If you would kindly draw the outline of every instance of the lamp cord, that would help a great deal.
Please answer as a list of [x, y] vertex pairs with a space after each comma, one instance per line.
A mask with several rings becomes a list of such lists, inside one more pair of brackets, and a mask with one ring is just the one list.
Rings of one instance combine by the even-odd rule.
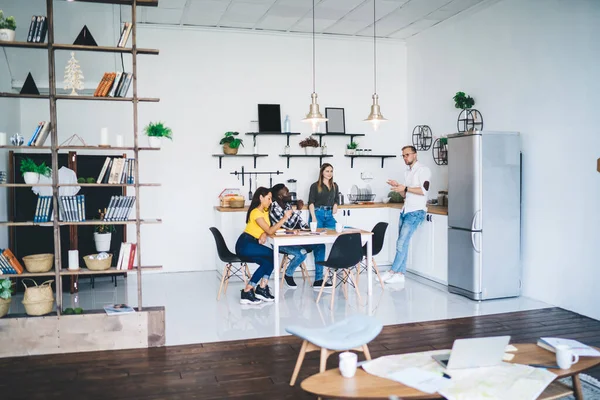
[[374, 12], [373, 10], [374, 20], [373, 29], [374, 35], [373, 33], [374, 45], [374, 93], [377, 93], [377, 80], [376, 76], [377, 72], [376, 49], [376, 0], [373, 0], [373, 6]]
[[316, 91], [315, 76], [315, 1], [313, 0], [313, 6], [312, 10], [313, 18], [312, 24], [313, 32], [313, 80], [313, 93], [317, 92]]

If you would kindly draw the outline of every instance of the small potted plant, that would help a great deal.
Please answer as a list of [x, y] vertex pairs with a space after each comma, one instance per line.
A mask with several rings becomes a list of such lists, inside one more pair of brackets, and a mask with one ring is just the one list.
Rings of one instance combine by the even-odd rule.
[[167, 138], [172, 140], [172, 132], [171, 128], [166, 127], [163, 122], [151, 123], [145, 127], [145, 132], [148, 137], [149, 146], [152, 148], [161, 148], [161, 138]]
[[349, 155], [354, 155], [359, 144], [357, 142], [351, 141], [351, 143], [347, 145], [346, 154]]
[[25, 158], [21, 161], [20, 168], [20, 172], [22, 173], [24, 180], [26, 184], [37, 184], [40, 178], [40, 174], [50, 178], [51, 171], [50, 167], [46, 166], [45, 162], [42, 162], [42, 164], [38, 165], [30, 158]]
[[[114, 225], [110, 225], [98, 224], [100, 225], [95, 225], [94, 234], [95, 247], [97, 252], [110, 251], [110, 246], [112, 233], [116, 231]], [[105, 211], [99, 210], [99, 219], [103, 221], [106, 211], [106, 209], [103, 210]]]
[[453, 99], [455, 102], [455, 108], [462, 109], [469, 109], [473, 107], [475, 103], [475, 101], [472, 97], [467, 95], [463, 92], [457, 92]]
[[235, 137], [240, 133], [229, 131], [224, 134], [224, 137], [220, 140], [219, 144], [223, 146], [223, 153], [229, 155], [236, 155], [238, 152], [240, 146], [244, 147], [243, 146], [243, 140]]
[[0, 280], [0, 318], [6, 316], [10, 307], [12, 294], [12, 284], [9, 278], [4, 279]]
[[299, 146], [305, 150], [305, 154], [307, 155], [311, 155], [314, 153], [315, 149], [319, 147], [319, 142], [311, 136], [309, 136], [309, 137], [299, 142]]
[[12, 42], [15, 38], [16, 22], [13, 16], [5, 18], [2, 10], [0, 10], [0, 41]]

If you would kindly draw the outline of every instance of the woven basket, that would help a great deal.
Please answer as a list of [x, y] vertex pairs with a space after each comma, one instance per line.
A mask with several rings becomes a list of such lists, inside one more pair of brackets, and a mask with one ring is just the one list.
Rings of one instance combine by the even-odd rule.
[[229, 203], [230, 207], [233, 208], [243, 208], [245, 204], [245, 200], [230, 200]]
[[[33, 316], [38, 316], [47, 314], [52, 311], [54, 302], [54, 296], [51, 285], [53, 280], [47, 281], [39, 285], [31, 279], [26, 278], [22, 281], [25, 288], [25, 292], [22, 303], [24, 306], [27, 314]], [[26, 287], [25, 280], [32, 281], [36, 286]]]
[[9, 309], [11, 304], [11, 298], [5, 299], [0, 298], [0, 318], [1, 318], [8, 314]]
[[111, 267], [112, 261], [112, 254], [109, 254], [108, 258], [102, 260], [92, 259], [89, 257], [93, 256], [97, 256], [97, 254], [91, 254], [93, 255], [88, 255], [83, 258], [86, 265], [89, 270], [100, 271], [107, 270]]
[[229, 143], [225, 143], [223, 146], [223, 150], [224, 154], [229, 155], [236, 155], [238, 152], [239, 148], [231, 148], [229, 145]]
[[54, 255], [52, 254], [37, 254], [23, 257], [25, 268], [28, 272], [33, 273], [39, 273], [48, 272], [52, 268]]

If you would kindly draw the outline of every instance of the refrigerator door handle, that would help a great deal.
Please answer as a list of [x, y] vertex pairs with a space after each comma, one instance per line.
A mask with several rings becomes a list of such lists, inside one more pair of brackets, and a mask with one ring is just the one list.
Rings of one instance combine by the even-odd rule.
[[475, 235], [479, 232], [471, 232], [471, 238], [472, 246], [476, 253], [480, 253], [481, 251], [481, 249], [477, 248], [475, 241]]
[[480, 209], [473, 215], [472, 219], [471, 230], [474, 231], [481, 230], [480, 224], [477, 224], [478, 219], [478, 215], [482, 214], [481, 213], [481, 209]]

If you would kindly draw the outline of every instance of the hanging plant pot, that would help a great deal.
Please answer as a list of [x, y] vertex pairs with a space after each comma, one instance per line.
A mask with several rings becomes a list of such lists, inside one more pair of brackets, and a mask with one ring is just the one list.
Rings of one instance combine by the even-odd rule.
[[229, 155], [235, 155], [238, 153], [239, 147], [233, 148], [230, 147], [228, 142], [223, 145], [223, 153]]
[[15, 31], [11, 29], [0, 29], [0, 41], [7, 42], [13, 42], [15, 39]]
[[25, 172], [23, 175], [24, 180], [26, 184], [36, 184], [39, 182], [40, 174], [36, 172]]
[[149, 147], [154, 148], [161, 148], [161, 146], [162, 142], [161, 137], [152, 136], [148, 136], [148, 139]]
[[102, 233], [94, 232], [94, 238], [96, 250], [98, 252], [109, 251], [110, 249], [111, 237], [112, 233]]

